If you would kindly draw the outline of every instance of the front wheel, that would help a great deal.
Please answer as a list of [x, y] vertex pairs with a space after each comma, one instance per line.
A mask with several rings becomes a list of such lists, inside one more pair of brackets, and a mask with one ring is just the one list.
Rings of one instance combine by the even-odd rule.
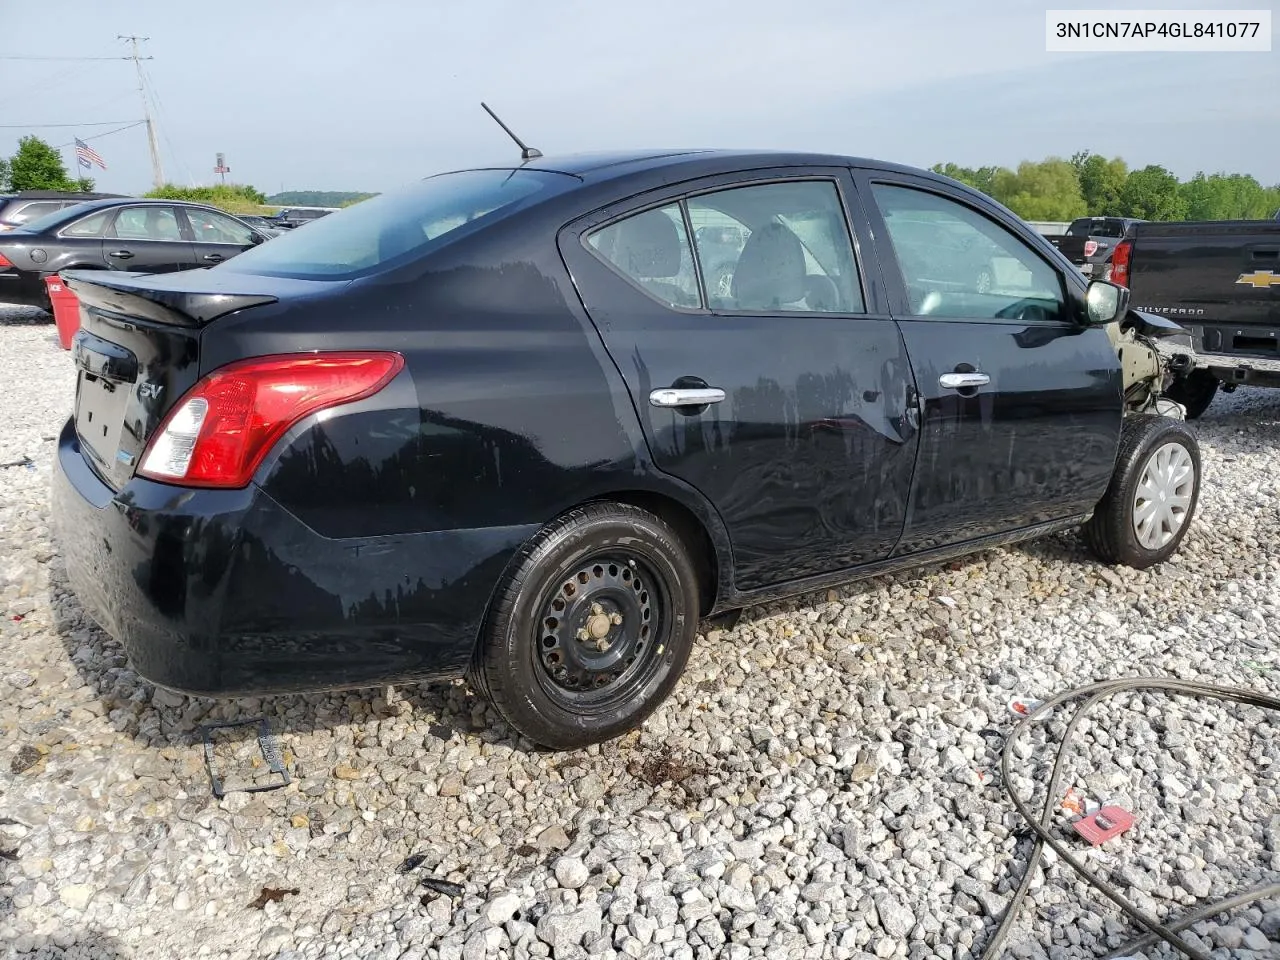
[[1090, 548], [1105, 562], [1143, 569], [1166, 560], [1177, 550], [1193, 518], [1199, 495], [1201, 463], [1197, 441], [1189, 428], [1180, 421], [1156, 415], [1136, 415], [1124, 420], [1118, 458], [1110, 485], [1083, 530]]
[[1164, 392], [1165, 396], [1183, 405], [1186, 409], [1187, 420], [1194, 420], [1201, 416], [1210, 405], [1219, 387], [1219, 380], [1204, 370], [1195, 370], [1187, 374], [1175, 377]]
[[542, 529], [521, 552], [496, 597], [471, 671], [472, 681], [516, 731], [536, 743], [555, 749], [575, 749], [616, 737], [636, 727], [668, 696], [684, 669], [695, 638], [699, 614], [698, 576], [676, 532], [660, 518], [629, 504], [593, 503], [572, 511]]

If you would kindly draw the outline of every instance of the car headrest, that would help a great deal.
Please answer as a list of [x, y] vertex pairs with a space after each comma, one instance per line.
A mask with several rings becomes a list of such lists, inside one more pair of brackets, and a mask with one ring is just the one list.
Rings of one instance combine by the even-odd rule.
[[779, 222], [770, 222], [753, 231], [744, 247], [734, 271], [732, 294], [739, 308], [752, 309], [766, 309], [796, 302], [804, 298], [806, 291], [806, 271], [802, 243], [789, 228]]
[[681, 264], [681, 248], [680, 237], [674, 222], [661, 210], [651, 210], [626, 220], [621, 224], [616, 249], [622, 254], [617, 265], [633, 276], [650, 279], [662, 279], [678, 276]]

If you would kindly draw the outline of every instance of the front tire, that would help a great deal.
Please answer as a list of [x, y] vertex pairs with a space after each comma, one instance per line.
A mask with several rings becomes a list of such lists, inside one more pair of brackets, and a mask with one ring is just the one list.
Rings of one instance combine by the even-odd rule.
[[516, 731], [535, 743], [554, 749], [576, 749], [613, 738], [636, 728], [665, 700], [683, 672], [695, 639], [700, 612], [696, 572], [676, 532], [660, 518], [631, 505], [592, 502], [548, 524], [522, 549], [494, 600], [470, 675], [473, 683]]
[[1219, 388], [1219, 381], [1205, 370], [1195, 370], [1188, 374], [1176, 377], [1165, 391], [1164, 395], [1185, 407], [1187, 420], [1198, 419], [1209, 407]]
[[1090, 548], [1103, 562], [1144, 569], [1167, 559], [1177, 550], [1192, 521], [1198, 501], [1201, 462], [1196, 437], [1182, 421], [1156, 415], [1138, 415], [1124, 419], [1118, 458], [1110, 486], [1083, 529]]

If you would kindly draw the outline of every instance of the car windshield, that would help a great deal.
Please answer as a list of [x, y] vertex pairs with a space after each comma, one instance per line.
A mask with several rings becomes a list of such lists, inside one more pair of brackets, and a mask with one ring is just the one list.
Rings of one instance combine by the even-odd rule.
[[383, 194], [326, 216], [316, 217], [305, 228], [289, 231], [270, 244], [256, 247], [213, 269], [222, 271], [303, 279], [352, 279], [403, 263], [445, 243], [444, 237], [465, 226], [487, 222], [510, 213], [529, 202], [531, 197], [572, 180], [564, 174], [518, 170], [470, 170], [434, 176], [399, 190]]

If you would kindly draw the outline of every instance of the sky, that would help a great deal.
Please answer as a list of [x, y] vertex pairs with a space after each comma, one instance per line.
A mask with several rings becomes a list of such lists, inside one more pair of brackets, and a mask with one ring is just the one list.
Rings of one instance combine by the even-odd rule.
[[[1066, 54], [1045, 52], [1045, 8], [1134, 7], [1140, 3], [1003, 0], [540, 0], [468, 0], [450, 3], [373, 0], [225, 0], [212, 4], [148, 0], [119, 4], [62, 0], [0, 0], [0, 35], [22, 40], [0, 44], [0, 156], [12, 154], [19, 136], [34, 132], [58, 146], [88, 136], [109, 167], [91, 172], [101, 190], [132, 193], [150, 188], [151, 169], [144, 127], [109, 132], [143, 116], [133, 64], [128, 61], [17, 61], [4, 56], [125, 56], [119, 33], [146, 36], [144, 66], [156, 96], [157, 133], [166, 180], [184, 184], [215, 183], [215, 154], [225, 153], [231, 181], [252, 184], [268, 194], [284, 189], [383, 190], [440, 170], [518, 159], [518, 151], [478, 105], [483, 98], [523, 139], [549, 156], [585, 150], [686, 147], [776, 148], [839, 153], [922, 166], [949, 160], [966, 166], [1005, 165], [1083, 150], [1123, 157], [1132, 168], [1158, 162], [1185, 179], [1199, 170], [1251, 173], [1268, 186], [1280, 180], [1280, 35], [1271, 53]], [[1279, 0], [1158, 1], [1150, 8], [1273, 9], [1273, 31], [1280, 34]]]

